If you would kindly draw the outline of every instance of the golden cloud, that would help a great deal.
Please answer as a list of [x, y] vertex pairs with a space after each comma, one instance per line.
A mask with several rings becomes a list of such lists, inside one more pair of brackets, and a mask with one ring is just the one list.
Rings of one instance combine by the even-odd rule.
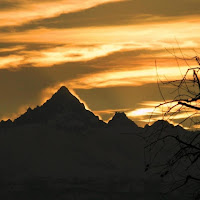
[[0, 69], [9, 68], [16, 68], [21, 64], [23, 63], [24, 57], [25, 56], [15, 55], [12, 55], [8, 56], [0, 57]]
[[127, 43], [125, 44], [133, 43], [138, 44], [141, 48], [145, 47], [147, 48], [156, 47], [169, 48], [176, 43], [173, 37], [177, 37], [179, 41], [183, 41], [182, 48], [189, 47], [198, 47], [199, 29], [199, 24], [197, 20], [193, 22], [184, 18], [179, 21], [172, 22], [168, 23], [164, 22], [155, 24], [129, 25], [119, 26], [97, 27], [78, 28], [64, 29], [52, 29], [42, 28], [20, 32], [10, 32], [9, 34], [1, 32], [0, 35], [0, 41], [21, 42], [49, 43], [56, 43], [67, 44], [71, 43], [76, 44], [83, 43], [83, 41], [88, 44], [93, 43], [91, 44], [100, 43], [106, 44]]
[[[135, 65], [144, 63], [144, 66], [154, 66], [154, 58], [158, 59], [163, 58], [163, 64], [172, 65], [166, 61], [171, 55], [166, 56], [166, 52], [163, 53], [165, 49], [172, 49], [178, 45], [174, 37], [176, 35], [182, 49], [199, 48], [199, 25], [198, 21], [189, 19], [180, 19], [178, 21], [167, 23], [164, 22], [155, 24], [132, 25], [120, 26], [82, 28], [64, 29], [45, 29], [43, 28], [21, 32], [16, 32], [6, 33], [0, 32], [0, 41], [4, 42], [31, 43], [40, 44], [38, 43], [55, 44], [61, 44], [62, 46], [40, 50], [30, 49], [25, 51], [22, 47], [17, 46], [16, 49], [20, 52], [20, 56], [23, 56], [27, 59], [24, 59], [22, 64], [31, 64], [37, 67], [51, 66], [62, 63], [67, 62], [87, 61], [96, 58], [109, 55], [114, 52], [118, 52], [126, 50], [134, 50], [145, 49], [151, 53], [148, 55], [140, 55], [140, 59], [136, 59], [133, 61]], [[152, 55], [151, 51], [160, 50], [162, 52]], [[93, 3], [100, 3], [99, 1], [95, 0], [88, 2]], [[120, 64], [123, 65], [127, 60], [122, 60]], [[10, 65], [6, 66], [6, 61], [3, 68], [9, 67]], [[194, 52], [188, 54], [195, 56]], [[1, 49], [0, 51], [4, 51], [9, 50], [5, 48], [5, 50]], [[95, 47], [90, 46], [95, 44]], [[71, 6], [75, 4], [71, 3]]]
[[70, 46], [65, 46], [48, 49], [40, 51], [24, 52], [26, 55], [28, 52], [29, 58], [25, 61], [34, 65], [32, 66], [46, 67], [67, 62], [71, 62], [86, 61], [94, 59], [98, 57], [106, 56], [107, 55], [114, 52], [119, 51], [125, 48], [123, 45], [112, 45], [107, 44], [109, 45], [104, 44], [106, 45], [86, 46], [81, 47], [77, 46], [78, 47]]
[[[148, 101], [142, 102], [141, 101], [140, 106], [144, 106], [131, 111], [127, 112], [127, 116], [131, 119], [133, 120], [137, 120], [140, 124], [148, 123], [150, 125], [154, 123], [156, 121], [162, 119], [168, 121], [172, 124], [175, 125], [179, 125], [186, 129], [197, 128], [199, 127], [195, 125], [192, 127], [190, 126], [187, 120], [188, 119], [193, 119], [195, 122], [195, 118], [199, 117], [200, 116], [200, 112], [196, 110], [189, 108], [183, 108], [179, 110], [181, 106], [179, 105], [175, 107], [169, 111], [169, 108], [172, 108], [175, 104], [176, 106], [177, 102], [173, 102], [170, 100], [165, 101], [170, 103], [163, 104], [166, 102], [162, 101]], [[186, 122], [183, 125], [182, 122]], [[158, 105], [162, 105], [160, 106], [158, 108]]]
[[0, 51], [0, 53], [8, 52], [19, 51], [24, 49], [25, 47], [22, 45], [17, 45], [17, 46], [5, 48], [1, 48]]
[[179, 68], [176, 66], [172, 66], [170, 67], [163, 67], [156, 70], [156, 68], [149, 68], [138, 70], [132, 70], [128, 68], [118, 71], [113, 70], [102, 72], [87, 75], [83, 76], [80, 78], [72, 80], [69, 83], [72, 88], [80, 88], [84, 89], [97, 88], [111, 87], [118, 86], [139, 86], [144, 84], [155, 83], [156, 83], [158, 78], [157, 76], [164, 81], [177, 80], [182, 79], [182, 74], [180, 73], [180, 69], [184, 75], [188, 68], [188, 66], [186, 66]]
[[[106, 56], [114, 52], [118, 52], [126, 50], [135, 50], [144, 49], [150, 52], [151, 51], [160, 50], [161, 53], [145, 55], [140, 55], [140, 59], [135, 60], [135, 64], [141, 65], [140, 63], [145, 62], [145, 65], [154, 65], [154, 58], [163, 58], [163, 63], [167, 63], [166, 60], [170, 55], [168, 57], [162, 52], [166, 49], [172, 49], [178, 45], [173, 36], [177, 36], [178, 40], [182, 49], [199, 48], [199, 23], [196, 21], [185, 20], [187, 21], [181, 21], [158, 24], [133, 25], [110, 27], [77, 28], [71, 29], [40, 29], [21, 32], [13, 32], [8, 34], [6, 33], [0, 32], [0, 41], [4, 42], [31, 43], [40, 44], [38, 43], [55, 44], [60, 44], [63, 46], [41, 50], [37, 50], [33, 49], [28, 51], [23, 51], [23, 47], [17, 46], [15, 50], [19, 51], [21, 55], [27, 58], [23, 60], [24, 64], [32, 64], [37, 67], [50, 66], [66, 62], [88, 61], [98, 57]], [[5, 50], [1, 49], [0, 52], [9, 50], [5, 48]], [[90, 46], [95, 44], [95, 47]], [[194, 52], [190, 53], [191, 56]]]
[[19, 1], [20, 4], [21, 2], [21, 6], [20, 6], [15, 9], [10, 9], [2, 10], [0, 13], [0, 22], [1, 20], [0, 26], [14, 26], [23, 24], [33, 20], [36, 20], [45, 18], [54, 17], [64, 13], [76, 12], [82, 10], [86, 9], [102, 4], [112, 2], [116, 2], [121, 1], [123, 0], [83, 0], [85, 1], [78, 0], [74, 1], [74, 0], [59, 0], [55, 1], [30, 1], [32, 2], [24, 1]]

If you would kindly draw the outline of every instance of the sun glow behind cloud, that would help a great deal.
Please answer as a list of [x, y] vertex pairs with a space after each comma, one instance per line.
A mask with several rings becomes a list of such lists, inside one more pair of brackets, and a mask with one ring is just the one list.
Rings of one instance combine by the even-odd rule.
[[[25, 71], [32, 67], [36, 71], [42, 71], [41, 75], [42, 79], [48, 80], [40, 91], [43, 91], [41, 100], [38, 104], [43, 102], [48, 98], [63, 84], [72, 89], [80, 89], [88, 90], [96, 88], [103, 89], [129, 86], [134, 87], [157, 83], [158, 78], [163, 81], [180, 79], [188, 67], [186, 62], [182, 61], [176, 62], [174, 55], [181, 57], [194, 57], [198, 51], [200, 35], [199, 23], [200, 17], [197, 11], [188, 7], [184, 4], [180, 5], [179, 10], [169, 9], [169, 3], [160, 3], [155, 0], [150, 3], [146, 0], [136, 2], [131, 0], [127, 1], [111, 0], [102, 0], [70, 1], [59, 0], [31, 1], [17, 0], [9, 3], [18, 3], [14, 6], [4, 8], [0, 8], [0, 41], [3, 45], [0, 48], [0, 69], [15, 71]], [[122, 111], [126, 111], [130, 117], [145, 121], [145, 116], [149, 116], [155, 105], [142, 105], [141, 102], [135, 102], [139, 108], [132, 108], [122, 109]], [[56, 73], [53, 77], [48, 71], [53, 70], [58, 71], [62, 68], [66, 68], [72, 76], [64, 78], [60, 73]], [[95, 110], [99, 115], [108, 114], [113, 114], [114, 111], [121, 110], [120, 106], [112, 109], [108, 108], [104, 110]], [[156, 111], [153, 115], [154, 120], [161, 116], [161, 111]], [[182, 112], [173, 117], [180, 119], [186, 117]], [[196, 62], [188, 62], [191, 67], [196, 66]], [[188, 3], [198, 8], [194, 2]], [[157, 60], [157, 72], [155, 65], [155, 60]], [[131, 5], [129, 13], [127, 5]], [[182, 50], [183, 54], [179, 51], [179, 46]], [[126, 104], [125, 100], [120, 104]], [[136, 8], [141, 11], [139, 14]], [[175, 1], [173, 5], [178, 5]], [[148, 4], [148, 8], [143, 7]], [[113, 13], [109, 10], [113, 8]], [[82, 65], [86, 68], [81, 69]], [[107, 5], [104, 3], [112, 3]]]
[[[9, 34], [0, 32], [0, 41], [3, 42], [7, 41], [12, 42], [34, 43], [38, 44], [43, 43], [49, 44], [49, 48], [42, 49], [38, 50], [32, 49], [27, 50], [22, 47], [16, 46], [12, 55], [24, 57], [22, 64], [30, 64], [34, 67], [49, 67], [59, 63], [86, 61], [100, 57], [107, 56], [115, 52], [121, 52], [129, 50], [133, 50], [135, 51], [143, 49], [149, 50], [149, 55], [141, 55], [137, 60], [138, 64], [146, 61], [144, 67], [149, 65], [154, 66], [154, 59], [165, 58], [166, 66], [168, 63], [166, 59], [170, 59], [166, 55], [165, 47], [167, 49], [179, 48], [174, 36], [178, 36], [181, 48], [186, 50], [199, 47], [199, 22], [182, 21], [174, 23], [175, 22], [168, 23], [145, 25], [133, 25], [106, 27], [95, 27], [63, 29], [47, 29], [41, 28], [34, 30], [30, 30], [22, 32], [10, 32]], [[1, 68], [9, 68], [11, 65], [1, 64]], [[160, 54], [152, 54], [152, 52], [157, 50], [161, 50]], [[1, 48], [0, 53], [8, 49]], [[60, 45], [56, 47], [51, 47], [51, 45]], [[118, 64], [122, 64], [127, 61], [125, 60]]]
[[21, 64], [23, 63], [24, 58], [23, 56], [13, 55], [9, 55], [11, 56], [0, 57], [0, 69], [12, 68], [16, 68], [17, 67]]
[[24, 46], [22, 45], [18, 45], [13, 47], [8, 48], [4, 48], [0, 49], [0, 53], [7, 52], [12, 52], [19, 51], [24, 49]]
[[[146, 69], [136, 70], [125, 69], [120, 71], [108, 71], [92, 74], [73, 80], [72, 79], [69, 83], [72, 88], [83, 88], [81, 89], [98, 88], [120, 86], [139, 86], [144, 84], [155, 83], [157, 82], [158, 78], [163, 80], [164, 81], [168, 81], [182, 78], [182, 74], [180, 73], [180, 69], [176, 66], [172, 67], [172, 65], [170, 68], [166, 67], [159, 68], [158, 70], [150, 68]], [[187, 71], [187, 66], [183, 67], [181, 67], [181, 71], [183, 74]]]
[[[155, 121], [163, 119], [175, 125], [180, 125], [186, 129], [191, 129], [199, 128], [195, 123], [191, 128], [190, 119], [190, 118], [195, 121], [198, 120], [199, 115], [200, 117], [200, 112], [196, 110], [189, 108], [182, 108], [180, 111], [181, 104], [176, 107], [175, 107], [169, 111], [169, 108], [172, 108], [175, 104], [176, 106], [177, 102], [171, 102], [173, 100], [166, 100], [166, 102], [170, 102], [170, 103], [163, 104], [166, 103], [163, 101], [159, 102], [155, 101], [145, 102], [140, 103], [139, 108], [135, 109], [136, 110], [129, 111], [126, 113], [129, 118], [135, 121], [138, 121], [138, 124], [143, 124], [143, 125], [147, 123], [150, 125], [154, 123]], [[191, 104], [195, 106], [195, 103]]]
[[[89, 61], [88, 60], [96, 59], [94, 58], [105, 56], [111, 53], [122, 50], [124, 47], [124, 49], [126, 48], [122, 45], [113, 45], [109, 44], [111, 45], [103, 45], [80, 47], [66, 46], [58, 47], [41, 51], [39, 52], [26, 52], [31, 56], [26, 61], [26, 62], [31, 63], [35, 66], [44, 67], [53, 66], [51, 65], [58, 64], [68, 62]], [[129, 49], [131, 48], [130, 46]]]
[[[137, 43], [141, 46], [149, 47], [160, 48], [160, 46], [164, 47], [168, 47], [176, 43], [173, 37], [177, 36], [180, 41], [183, 41], [183, 49], [186, 45], [188, 48], [192, 44], [197, 46], [198, 41], [193, 38], [199, 38], [199, 26], [198, 20], [193, 22], [181, 20], [176, 22], [172, 22], [168, 23], [164, 22], [156, 24], [127, 25], [121, 26], [94, 27], [79, 28], [61, 29], [55, 29], [39, 28], [34, 30], [30, 30], [18, 32], [4, 33], [0, 33], [0, 41], [6, 41], [4, 40], [12, 41], [31, 42], [35, 42], [64, 43], [68, 43], [72, 42], [76, 44], [85, 41], [88, 43], [99, 43], [97, 42], [114, 44], [117, 43]], [[190, 41], [187, 40], [190, 39]]]
[[[57, 84], [51, 87], [49, 87], [43, 90], [41, 96], [41, 100], [40, 105], [44, 104], [47, 100], [51, 98], [53, 94], [55, 94], [58, 90], [59, 88], [65, 85], [65, 83], [60, 83], [58, 84]], [[79, 98], [79, 97], [76, 93], [72, 88], [68, 88], [71, 94], [77, 98], [80, 102], [84, 104], [84, 105], [87, 110], [91, 110], [90, 109], [87, 104], [86, 102]]]

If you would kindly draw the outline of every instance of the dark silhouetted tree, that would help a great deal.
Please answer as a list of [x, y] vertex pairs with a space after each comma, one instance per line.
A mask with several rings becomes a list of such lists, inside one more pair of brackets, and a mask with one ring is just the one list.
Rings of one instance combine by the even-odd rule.
[[[152, 171], [159, 175], [163, 181], [163, 193], [170, 193], [174, 191], [183, 191], [192, 196], [188, 197], [188, 199], [200, 199], [200, 132], [194, 129], [200, 125], [200, 79], [199, 75], [200, 71], [200, 60], [198, 56], [188, 59], [184, 58], [179, 58], [175, 56], [175, 59], [181, 59], [185, 61], [188, 66], [187, 70], [180, 80], [167, 81], [158, 81], [158, 86], [164, 102], [160, 104], [154, 109], [163, 108], [162, 119], [153, 129], [148, 129], [147, 133], [145, 150], [146, 156], [146, 164], [145, 171]], [[162, 93], [162, 87], [166, 85], [171, 88], [173, 88], [173, 92], [174, 98], [171, 100], [165, 100], [164, 96]], [[174, 121], [180, 113], [183, 118], [179, 118], [178, 125], [186, 125], [192, 129], [187, 131], [178, 126], [171, 126], [165, 121]], [[190, 67], [187, 62], [189, 60], [194, 60], [196, 63], [196, 67]]]

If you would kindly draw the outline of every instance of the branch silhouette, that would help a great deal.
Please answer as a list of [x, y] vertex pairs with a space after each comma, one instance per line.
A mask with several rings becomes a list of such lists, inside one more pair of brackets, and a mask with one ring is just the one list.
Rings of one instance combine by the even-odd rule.
[[[179, 60], [183, 60], [187, 64], [188, 68], [184, 75], [181, 71], [181, 79], [169, 81], [170, 80], [162, 81], [160, 80], [157, 68], [157, 62], [155, 61], [157, 76], [157, 83], [160, 94], [164, 102], [156, 106], [155, 109], [162, 108], [166, 109], [162, 109], [163, 123], [160, 127], [147, 134], [146, 140], [145, 153], [146, 157], [145, 161], [146, 161], [145, 171], [157, 170], [156, 174], [159, 174], [162, 179], [167, 183], [165, 188], [163, 194], [167, 194], [179, 190], [194, 194], [192, 198], [195, 199], [200, 199], [200, 190], [197, 190], [197, 185], [200, 181], [200, 131], [187, 131], [178, 127], [170, 128], [165, 124], [165, 120], [169, 120], [173, 121], [174, 116], [179, 113], [183, 113], [185, 117], [179, 120], [178, 125], [181, 125], [185, 123], [189, 123], [191, 128], [195, 127], [195, 125], [200, 125], [200, 122], [198, 118], [200, 109], [200, 80], [199, 76], [200, 66], [200, 58], [197, 56], [186, 59], [183, 53], [181, 49], [182, 57], [178, 57], [173, 53], [169, 52], [175, 57], [177, 64]], [[171, 94], [175, 94], [173, 100], [166, 100], [162, 92], [161, 83], [163, 86], [168, 85], [174, 88]], [[197, 67], [191, 67], [187, 61], [196, 61]], [[179, 63], [178, 65], [180, 70]]]

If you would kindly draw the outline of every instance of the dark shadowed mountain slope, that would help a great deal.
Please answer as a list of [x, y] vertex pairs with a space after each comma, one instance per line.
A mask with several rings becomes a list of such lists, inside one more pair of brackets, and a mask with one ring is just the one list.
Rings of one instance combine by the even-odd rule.
[[36, 124], [40, 126], [45, 124], [46, 127], [53, 126], [56, 128], [62, 128], [60, 129], [79, 131], [88, 129], [93, 128], [108, 127], [116, 132], [125, 133], [142, 132], [146, 132], [150, 133], [154, 131], [158, 131], [163, 130], [171, 131], [173, 128], [173, 131], [185, 131], [182, 127], [173, 125], [163, 120], [159, 120], [151, 126], [146, 125], [144, 130], [136, 125], [133, 121], [128, 118], [124, 112], [116, 112], [112, 119], [108, 123], [108, 125], [101, 120], [90, 111], [85, 109], [84, 104], [79, 101], [76, 97], [72, 95], [68, 89], [63, 85], [54, 95], [41, 106], [37, 106], [37, 107], [33, 109], [29, 108], [25, 113], [13, 121], [9, 120], [0, 122], [0, 128], [4, 128], [3, 129], [15, 126], [28, 125]]
[[[48, 101], [41, 106], [34, 109], [28, 109], [27, 112], [15, 120], [13, 128], [3, 129], [0, 133], [0, 159], [1, 163], [0, 170], [0, 176], [4, 186], [9, 182], [17, 182], [16, 186], [26, 181], [32, 184], [26, 190], [27, 184], [24, 184], [22, 191], [30, 191], [30, 197], [35, 190], [32, 186], [36, 180], [36, 184], [40, 191], [46, 192], [41, 186], [43, 178], [47, 179], [47, 184], [53, 179], [58, 185], [60, 179], [66, 180], [61, 186], [55, 186], [55, 190], [61, 187], [65, 193], [69, 193], [77, 188], [69, 188], [74, 186], [66, 182], [70, 180], [75, 180], [79, 185], [80, 180], [85, 180], [85, 185], [80, 189], [84, 192], [92, 191], [90, 192], [99, 191], [99, 186], [104, 188], [100, 189], [103, 193], [113, 189], [103, 185], [120, 179], [128, 183], [130, 179], [136, 185], [141, 184], [139, 189], [143, 191], [143, 144], [143, 140], [135, 134], [127, 135], [120, 134], [113, 129], [101, 128], [107, 125], [98, 119], [93, 113], [85, 109], [84, 105], [68, 91], [66, 87], [61, 87]], [[88, 186], [88, 181], [91, 177], [95, 180], [94, 189]], [[138, 189], [133, 186], [130, 192], [135, 195]], [[120, 186], [121, 187], [116, 189], [117, 194], [119, 191], [123, 192], [124, 188]], [[130, 188], [129, 183], [125, 189], [129, 192]], [[0, 197], [4, 191], [0, 189]], [[57, 197], [53, 199], [63, 199]], [[45, 200], [51, 198], [41, 198]], [[90, 198], [80, 198], [84, 200]], [[95, 200], [100, 198], [91, 198]], [[71, 198], [62, 198], [65, 199], [73, 199]]]
[[2, 120], [0, 123], [0, 127], [3, 128], [5, 128], [12, 127], [13, 123], [9, 118], [7, 121]]
[[119, 131], [127, 132], [132, 131], [138, 131], [140, 129], [133, 121], [128, 118], [124, 112], [116, 112], [112, 119], [108, 122], [109, 129], [110, 128], [111, 128], [115, 129]]
[[96, 116], [91, 112], [85, 109], [84, 104], [80, 103], [78, 99], [70, 93], [68, 89], [66, 87], [62, 86], [54, 95], [41, 106], [40, 107], [38, 106], [34, 109], [29, 108], [26, 113], [25, 113], [15, 120], [14, 123], [16, 125], [39, 124], [47, 123], [50, 125], [55, 125], [59, 128], [68, 128], [68, 129], [76, 127], [76, 129], [92, 127], [98, 127], [102, 125], [103, 127], [104, 123], [103, 121], [102, 121]]
[[[54, 199], [117, 199], [121, 200], [138, 199], [143, 199], [144, 189], [144, 139], [137, 134], [120, 134], [123, 133], [137, 133], [140, 128], [123, 113], [117, 112], [108, 124], [109, 128], [101, 129], [107, 125], [91, 112], [85, 109], [84, 105], [80, 103], [78, 99], [72, 95], [66, 87], [61, 87], [48, 101], [41, 106], [34, 109], [29, 109], [13, 123], [9, 120], [3, 123], [5, 127], [11, 127], [0, 132], [0, 159], [1, 163], [0, 170], [0, 186], [0, 199]], [[81, 190], [83, 195], [91, 193], [100, 193], [104, 194], [109, 193], [109, 198], [97, 196], [92, 198], [83, 197], [78, 198], [70, 196], [72, 192], [80, 195]], [[150, 192], [145, 191], [145, 195], [152, 194], [153, 189], [159, 194], [158, 183], [149, 183], [147, 189], [150, 185], [155, 188], [148, 188]], [[91, 133], [84, 130], [90, 129], [92, 134], [65, 134], [68, 133]], [[148, 128], [158, 127], [160, 121]], [[27, 198], [21, 198], [21, 194], [27, 194]], [[64, 198], [57, 195], [69, 195]], [[51, 185], [52, 180], [55, 180], [55, 185]], [[127, 194], [131, 194], [131, 198], [127, 198]], [[45, 186], [43, 182], [44, 178], [46, 181]], [[38, 192], [42, 197], [38, 198]], [[37, 196], [32, 196], [35, 192]], [[115, 195], [110, 196], [111, 192]], [[14, 195], [12, 198], [8, 195]], [[52, 194], [56, 195], [53, 198]]]
[[175, 126], [167, 121], [163, 120], [159, 120], [155, 122], [150, 126], [148, 125], [145, 126], [144, 131], [145, 132], [149, 134], [159, 132], [171, 133], [172, 134], [179, 133], [183, 133], [188, 132], [188, 131], [180, 126], [179, 125]]

